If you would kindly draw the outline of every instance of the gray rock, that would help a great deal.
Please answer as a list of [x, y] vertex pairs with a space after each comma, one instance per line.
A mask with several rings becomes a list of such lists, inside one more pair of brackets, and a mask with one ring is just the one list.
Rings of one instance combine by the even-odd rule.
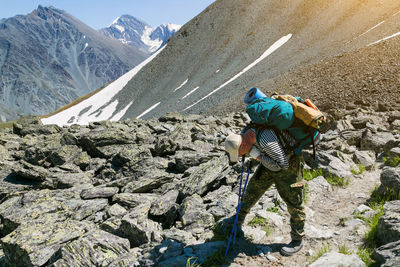
[[201, 197], [195, 194], [195, 195], [185, 198], [183, 202], [179, 211], [181, 218], [181, 220], [185, 228], [189, 227], [192, 228], [200, 227], [205, 228], [213, 226], [215, 223], [214, 217], [210, 213], [206, 211], [206, 207], [203, 203]]
[[395, 266], [400, 266], [400, 240], [394, 242], [392, 242], [380, 247], [376, 249], [375, 249], [371, 256], [380, 266], [386, 266], [384, 267]]
[[170, 228], [172, 229], [165, 230], [163, 233], [163, 235], [165, 239], [170, 239], [175, 240], [186, 245], [189, 245], [194, 243], [195, 241], [195, 239], [192, 234], [188, 231], [178, 229], [174, 228]]
[[149, 214], [153, 219], [163, 224], [164, 227], [169, 228], [175, 221], [177, 217], [179, 205], [176, 202], [179, 194], [179, 190], [171, 190], [163, 195], [157, 200], [153, 202], [150, 209]]
[[93, 188], [82, 190], [81, 195], [80, 193], [81, 198], [86, 200], [87, 199], [104, 198], [108, 198], [113, 196], [118, 193], [119, 189], [115, 187], [106, 187], [102, 188], [100, 187], [96, 187], [94, 188]]
[[332, 191], [332, 186], [327, 182], [323, 176], [318, 176], [312, 180], [307, 182], [309, 190], [310, 196], [311, 197], [317, 196], [323, 194], [327, 192]]
[[226, 245], [225, 241], [212, 241], [214, 242], [209, 242], [201, 244], [190, 246], [193, 248], [193, 252], [199, 259], [199, 261], [201, 261], [207, 258], [211, 255], [216, 252], [220, 249]]
[[371, 151], [355, 151], [353, 157], [353, 159], [356, 163], [360, 164], [366, 168], [367, 170], [371, 170], [375, 164], [376, 158], [375, 153]]
[[79, 267], [90, 266], [108, 266], [122, 255], [130, 251], [130, 245], [128, 240], [116, 236], [100, 230], [95, 230], [76, 240], [69, 243], [61, 248], [60, 255], [61, 258], [54, 263], [53, 266], [58, 267], [64, 267], [75, 266]]
[[43, 181], [50, 176], [50, 173], [45, 168], [38, 166], [33, 165], [27, 162], [22, 161], [21, 164], [21, 168], [20, 166], [16, 166], [14, 170], [14, 172], [17, 178], [25, 179], [35, 181], [39, 181], [39, 182]]
[[139, 178], [138, 180], [129, 182], [126, 186], [122, 188], [122, 192], [127, 193], [148, 193], [155, 189], [159, 188], [163, 185], [170, 182], [174, 179], [174, 176], [163, 171], [158, 170], [154, 170], [156, 171], [149, 172]]
[[308, 266], [311, 267], [324, 267], [328, 266], [337, 267], [343, 266], [344, 267], [361, 267], [366, 266], [359, 256], [355, 254], [347, 255], [336, 252], [328, 252], [323, 255], [314, 262]]
[[396, 194], [400, 191], [400, 170], [399, 168], [385, 167], [382, 172], [380, 176], [381, 185], [378, 189], [378, 193], [383, 194], [393, 193]]
[[125, 215], [128, 211], [124, 208], [118, 204], [114, 204], [114, 205], [108, 207], [106, 212], [109, 217], [121, 217]]
[[113, 202], [117, 203], [128, 208], [134, 208], [144, 203], [149, 203], [149, 207], [150, 206], [152, 202], [156, 200], [159, 197], [155, 194], [149, 194], [129, 193], [121, 193], [113, 196]]
[[392, 133], [388, 132], [379, 132], [375, 134], [371, 133], [372, 132], [368, 130], [363, 133], [363, 137], [362, 138], [360, 148], [361, 146], [361, 150], [371, 150], [377, 153], [381, 152], [389, 141], [394, 140], [394, 137]]
[[[56, 254], [63, 245], [85, 234], [88, 230], [88, 225], [83, 223], [71, 220], [61, 222], [46, 223], [38, 222], [31, 222], [21, 225], [14, 231], [5, 237], [1, 239], [3, 248], [6, 255], [6, 262], [11, 266], [43, 266]], [[35, 238], [31, 238], [34, 233]]]
[[183, 178], [182, 182], [180, 186], [181, 187], [180, 192], [185, 196], [196, 194], [202, 195], [212, 188], [213, 186], [217, 186], [225, 176], [229, 165], [227, 157], [223, 156], [224, 157], [216, 158], [206, 163], [202, 164], [198, 167], [187, 177]]
[[378, 226], [378, 239], [381, 244], [386, 244], [400, 240], [400, 200], [396, 200], [385, 203], [383, 207], [384, 211], [384, 215], [379, 219]]
[[306, 223], [305, 228], [306, 237], [311, 239], [326, 240], [332, 238], [334, 233], [333, 232], [332, 230], [326, 227], [323, 229], [319, 229], [313, 226]]
[[390, 149], [388, 153], [387, 154], [388, 157], [400, 157], [400, 147], [395, 147], [391, 149]]
[[121, 220], [121, 224], [117, 231], [118, 235], [122, 237], [127, 238], [130, 242], [131, 247], [135, 247], [140, 246], [144, 244], [150, 243], [152, 241], [159, 242], [162, 240], [161, 233], [162, 229], [159, 224], [143, 217], [131, 218], [127, 215]]
[[350, 130], [346, 129], [345, 131], [341, 132], [340, 136], [344, 139], [346, 140], [348, 145], [353, 145], [357, 147], [360, 147], [360, 145], [362, 137], [362, 131], [356, 130]]
[[367, 218], [369, 218], [373, 217], [376, 213], [374, 210], [367, 206], [363, 204], [359, 206], [354, 210], [353, 214], [357, 214]]
[[317, 154], [316, 161], [317, 165], [316, 168], [321, 168], [323, 171], [325, 175], [327, 175], [332, 174], [332, 175], [344, 178], [345, 177], [350, 177], [352, 174], [350, 170], [350, 164], [347, 164], [337, 157], [332, 155], [327, 152], [321, 152]]

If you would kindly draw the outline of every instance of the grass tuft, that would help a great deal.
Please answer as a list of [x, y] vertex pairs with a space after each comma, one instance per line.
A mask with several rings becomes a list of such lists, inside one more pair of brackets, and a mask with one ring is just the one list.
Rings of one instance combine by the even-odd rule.
[[197, 263], [197, 258], [191, 257], [189, 258], [188, 258], [186, 263], [186, 267], [201, 267], [201, 265]]
[[273, 230], [269, 223], [268, 224], [268, 220], [262, 217], [257, 215], [247, 224], [250, 226], [259, 226], [263, 229], [262, 230], [266, 232], [266, 236], [269, 236], [273, 231]]
[[399, 156], [396, 156], [392, 157], [388, 157], [390, 158], [384, 157], [383, 160], [386, 166], [395, 167], [396, 167], [400, 165], [400, 158]]
[[311, 256], [310, 259], [310, 261], [311, 263], [316, 261], [318, 259], [323, 255], [326, 253], [331, 251], [331, 246], [328, 244], [323, 244], [320, 248], [315, 256]]
[[342, 245], [338, 247], [338, 252], [342, 254], [349, 255], [353, 254], [353, 251], [348, 248], [345, 244]]

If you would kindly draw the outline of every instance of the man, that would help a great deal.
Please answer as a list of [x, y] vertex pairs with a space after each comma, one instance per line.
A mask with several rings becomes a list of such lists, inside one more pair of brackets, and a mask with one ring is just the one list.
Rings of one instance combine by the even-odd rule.
[[[228, 136], [225, 142], [225, 148], [228, 153], [231, 162], [237, 162], [239, 157], [249, 153], [251, 157], [255, 158], [261, 163], [252, 177], [247, 187], [242, 204], [238, 219], [238, 226], [242, 225], [246, 216], [252, 208], [274, 182], [279, 194], [286, 204], [291, 217], [290, 221], [292, 241], [281, 249], [281, 254], [290, 256], [299, 251], [303, 247], [305, 217], [304, 200], [304, 185], [302, 176], [303, 162], [302, 156], [291, 155], [289, 158], [287, 155], [292, 153], [283, 149], [274, 130], [270, 129], [256, 128], [245, 128], [241, 134], [232, 134]], [[286, 131], [281, 131], [280, 133], [285, 142], [291, 145], [295, 142]]]

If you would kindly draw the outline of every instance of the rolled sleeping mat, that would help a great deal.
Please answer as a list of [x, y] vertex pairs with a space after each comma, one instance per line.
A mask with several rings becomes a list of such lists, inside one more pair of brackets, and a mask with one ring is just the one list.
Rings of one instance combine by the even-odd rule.
[[263, 98], [267, 96], [260, 90], [256, 87], [252, 87], [246, 94], [244, 98], [244, 102], [245, 104], [249, 104], [256, 99], [261, 98]]

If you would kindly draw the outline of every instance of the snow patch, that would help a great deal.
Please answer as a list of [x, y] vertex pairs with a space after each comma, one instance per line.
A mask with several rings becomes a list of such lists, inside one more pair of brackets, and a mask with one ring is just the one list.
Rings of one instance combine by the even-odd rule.
[[260, 62], [279, 48], [288, 41], [289, 41], [292, 36], [292, 34], [288, 34], [277, 41], [271, 46], [257, 59], [252, 63], [245, 68], [240, 72], [229, 80], [217, 88], [215, 89], [205, 96], [191, 105], [190, 105], [181, 111], [186, 111], [207, 98], [227, 85], [235, 80]]
[[126, 112], [130, 107], [133, 103], [133, 101], [131, 101], [127, 106], [111, 118], [110, 121], [118, 121], [124, 116]]
[[87, 43], [85, 43], [84, 49], [86, 49], [87, 48], [89, 44]]
[[219, 68], [218, 71], [217, 69], [215, 73], [217, 73], [221, 70]]
[[111, 24], [109, 27], [110, 27], [114, 24], [117, 24], [119, 19], [121, 18], [119, 17], [117, 17]]
[[398, 32], [390, 36], [384, 38], [372, 43], [371, 43], [366, 46], [370, 46], [381, 42], [392, 38], [397, 36], [400, 35], [400, 32]]
[[113, 27], [114, 27], [120, 31], [121, 33], [125, 31], [125, 28], [119, 25], [113, 25]]
[[181, 27], [181, 25], [178, 25], [170, 23], [167, 23], [162, 25], [169, 29], [169, 31], [175, 31], [177, 32]]
[[185, 96], [181, 98], [182, 100], [189, 96], [190, 95], [198, 89], [199, 89], [199, 86], [195, 88], [185, 95]]
[[145, 25], [145, 30], [143, 31], [143, 35], [141, 36], [141, 40], [145, 45], [149, 46], [149, 51], [152, 52], [156, 51], [162, 44], [163, 43], [162, 40], [158, 39], [152, 40], [150, 37], [151, 33], [155, 30], [153, 28], [146, 26]]
[[188, 81], [188, 79], [186, 80], [178, 87], [174, 90], [174, 92], [182, 88]]
[[[119, 102], [116, 100], [110, 104], [110, 102], [115, 95], [124, 88], [129, 81], [146, 65], [154, 59], [166, 46], [164, 46], [150, 57], [131, 70], [109, 85], [89, 98], [77, 104], [50, 117], [42, 119], [41, 120], [43, 124], [56, 124], [60, 126], [69, 125], [76, 123], [82, 125], [86, 125], [90, 122], [95, 121], [107, 120], [111, 118]], [[119, 113], [112, 118], [117, 118]], [[73, 121], [69, 119], [73, 117]], [[83, 109], [86, 112], [82, 113]]]
[[162, 102], [159, 102], [157, 103], [156, 104], [152, 106], [148, 109], [138, 116], [135, 118], [139, 119], [154, 109]]

